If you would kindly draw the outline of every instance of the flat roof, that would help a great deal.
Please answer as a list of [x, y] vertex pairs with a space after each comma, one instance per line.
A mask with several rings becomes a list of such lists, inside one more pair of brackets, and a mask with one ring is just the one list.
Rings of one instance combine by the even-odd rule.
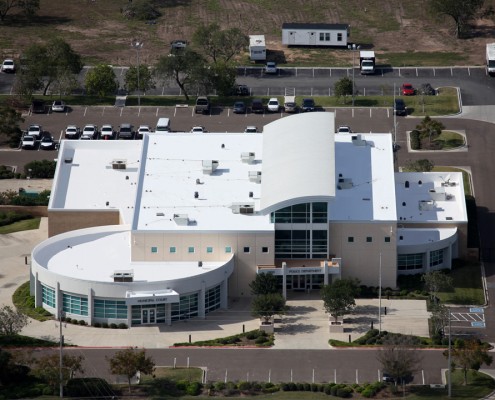
[[349, 26], [348, 24], [340, 24], [318, 23], [283, 23], [282, 28], [283, 29], [319, 29], [326, 30], [331, 29], [342, 30], [346, 30], [350, 27]]
[[455, 227], [451, 228], [397, 228], [397, 243], [398, 247], [402, 246], [413, 245], [422, 245], [435, 242], [446, 239], [456, 234], [458, 228]]
[[249, 35], [250, 42], [250, 46], [265, 46], [265, 36], [263, 35]]
[[462, 174], [461, 172], [400, 172], [395, 174], [395, 187], [397, 199], [397, 215], [398, 223], [405, 222], [441, 222], [445, 223], [468, 222]]
[[335, 134], [335, 158], [336, 192], [335, 199], [329, 204], [329, 220], [334, 221], [395, 221], [397, 217], [396, 210], [392, 140], [391, 134], [345, 134]]

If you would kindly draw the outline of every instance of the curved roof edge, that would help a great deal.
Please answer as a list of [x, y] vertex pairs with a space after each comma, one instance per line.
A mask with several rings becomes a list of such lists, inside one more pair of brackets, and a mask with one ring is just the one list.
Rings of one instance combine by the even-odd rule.
[[331, 196], [308, 196], [304, 197], [300, 197], [288, 199], [272, 205], [260, 211], [264, 215], [266, 215], [279, 210], [283, 208], [299, 204], [307, 203], [322, 202], [329, 202], [334, 198]]

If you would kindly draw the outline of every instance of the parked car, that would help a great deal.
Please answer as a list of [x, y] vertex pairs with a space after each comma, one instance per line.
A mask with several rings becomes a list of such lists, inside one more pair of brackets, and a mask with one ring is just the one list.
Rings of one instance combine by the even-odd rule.
[[284, 104], [284, 108], [285, 112], [290, 113], [296, 113], [298, 109], [298, 107], [296, 103], [294, 102], [287, 102]]
[[106, 140], [110, 139], [114, 139], [115, 135], [115, 132], [112, 125], [108, 124], [104, 125], [102, 125], [100, 131], [100, 135], [101, 139]]
[[315, 103], [313, 99], [311, 98], [304, 98], [302, 104], [302, 111], [305, 112], [310, 112], [315, 111]]
[[244, 102], [242, 101], [237, 101], [236, 103], [235, 101], [233, 108], [233, 112], [237, 114], [242, 114], [246, 113], [246, 106]]
[[82, 131], [80, 138], [80, 140], [92, 140], [96, 138], [98, 134], [98, 129], [96, 125], [92, 124], [88, 124], [86, 125], [85, 125]]
[[36, 138], [30, 135], [25, 135], [22, 137], [21, 144], [22, 148], [25, 149], [34, 149], [36, 144]]
[[209, 99], [205, 96], [201, 96], [196, 99], [195, 112], [196, 113], [209, 114], [210, 110], [210, 104]]
[[30, 112], [33, 113], [44, 113], [45, 111], [45, 102], [42, 100], [38, 100], [36, 99], [32, 101], [30, 108]]
[[125, 124], [121, 124], [119, 128], [118, 138], [121, 139], [133, 139], [134, 137], [134, 132], [133, 127], [132, 125], [128, 123], [123, 123]]
[[151, 128], [147, 125], [140, 125], [137, 131], [137, 138], [143, 138], [145, 134], [147, 134], [152, 133]]
[[407, 108], [403, 99], [395, 99], [394, 102], [393, 106], [393, 110], [394, 114], [399, 116], [401, 115], [406, 116], [407, 114]]
[[264, 69], [266, 74], [277, 74], [278, 70], [276, 63], [271, 61], [266, 63], [265, 69]]
[[402, 91], [402, 95], [407, 96], [411, 95], [415, 95], [415, 90], [411, 83], [403, 83], [401, 91]]
[[80, 130], [77, 126], [73, 125], [68, 125], [66, 129], [65, 130], [65, 138], [68, 139], [78, 139], [80, 134]]
[[436, 95], [436, 91], [429, 83], [425, 83], [420, 86], [419, 93], [423, 95]]
[[205, 133], [208, 131], [202, 126], [196, 126], [192, 127], [192, 128], [190, 132], [193, 133]]
[[41, 125], [36, 124], [32, 124], [28, 127], [27, 134], [39, 140], [43, 135], [43, 130]]
[[53, 136], [47, 135], [43, 137], [40, 143], [40, 148], [44, 150], [51, 150], [55, 147], [55, 143], [52, 137]]
[[232, 95], [237, 96], [248, 96], [250, 93], [249, 89], [247, 85], [243, 85], [239, 84], [237, 86], [236, 84], [232, 90]]
[[264, 107], [263, 103], [261, 99], [253, 99], [251, 105], [251, 112], [254, 113], [264, 113]]
[[55, 100], [52, 104], [51, 108], [52, 112], [65, 112], [66, 108], [66, 105], [64, 101], [60, 100]]
[[173, 40], [171, 43], [171, 47], [172, 51], [177, 50], [181, 50], [187, 47], [187, 42], [186, 40], [178, 39], [177, 40]]
[[273, 112], [278, 112], [280, 108], [280, 104], [277, 98], [270, 98], [267, 106], [268, 111]]
[[15, 73], [15, 64], [13, 60], [11, 59], [5, 59], [2, 64], [1, 66], [1, 70], [2, 72], [11, 73]]
[[342, 133], [347, 134], [352, 133], [352, 131], [350, 127], [348, 126], [339, 126], [338, 131], [337, 129], [337, 133]]
[[255, 126], [247, 126], [244, 131], [244, 133], [257, 133], [258, 131], [257, 127]]

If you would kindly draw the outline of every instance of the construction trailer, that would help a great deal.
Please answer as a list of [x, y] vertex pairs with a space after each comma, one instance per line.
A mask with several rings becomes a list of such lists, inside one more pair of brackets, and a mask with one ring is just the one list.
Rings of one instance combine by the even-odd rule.
[[487, 43], [486, 46], [486, 60], [487, 70], [490, 76], [491, 76], [495, 75], [495, 43]]
[[249, 38], [250, 42], [249, 47], [249, 54], [252, 61], [266, 61], [266, 50], [265, 35], [250, 35]]
[[341, 47], [347, 47], [349, 35], [349, 24], [343, 24], [311, 23], [284, 23], [282, 26], [282, 44], [289, 46], [318, 46]]

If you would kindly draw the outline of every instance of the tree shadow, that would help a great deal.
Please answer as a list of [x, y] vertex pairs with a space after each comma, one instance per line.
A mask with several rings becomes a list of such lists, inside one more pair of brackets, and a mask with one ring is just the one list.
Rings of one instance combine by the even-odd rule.
[[23, 28], [31, 26], [38, 26], [59, 25], [66, 24], [72, 22], [73, 20], [69, 18], [60, 16], [44, 15], [41, 16], [37, 15], [32, 18], [28, 18], [22, 15], [18, 14], [12, 15], [7, 15], [6, 19], [2, 22], [4, 26], [15, 27]]

